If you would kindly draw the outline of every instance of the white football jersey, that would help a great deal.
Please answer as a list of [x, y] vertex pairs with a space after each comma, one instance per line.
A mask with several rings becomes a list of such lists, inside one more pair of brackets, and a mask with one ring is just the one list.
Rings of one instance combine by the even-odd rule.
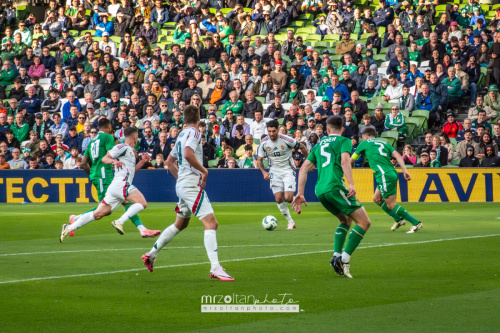
[[268, 135], [262, 139], [258, 148], [258, 156], [263, 158], [267, 156], [271, 162], [270, 167], [271, 171], [276, 172], [285, 170], [289, 170], [290, 168], [295, 169], [295, 165], [292, 159], [292, 149], [298, 149], [300, 145], [295, 139], [285, 135], [279, 134], [276, 141], [272, 141]]
[[123, 143], [115, 146], [108, 152], [112, 158], [121, 162], [126, 166], [119, 169], [115, 167], [114, 179], [120, 179], [127, 182], [131, 185], [135, 174], [136, 158], [134, 153], [134, 149], [127, 144]]
[[194, 152], [197, 159], [202, 166], [203, 164], [203, 149], [201, 143], [201, 136], [200, 132], [196, 129], [192, 127], [186, 127], [179, 135], [176, 140], [175, 146], [169, 154], [178, 160], [178, 166], [179, 170], [178, 175], [178, 181], [187, 176], [192, 175], [196, 175], [200, 177], [201, 173], [198, 169], [193, 168], [185, 158], [185, 148], [190, 147]]

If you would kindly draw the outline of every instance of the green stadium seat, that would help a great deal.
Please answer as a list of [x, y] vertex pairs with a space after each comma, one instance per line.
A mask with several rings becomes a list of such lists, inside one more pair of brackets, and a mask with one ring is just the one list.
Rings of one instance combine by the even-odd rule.
[[291, 27], [305, 27], [307, 24], [307, 22], [301, 21], [294, 21], [288, 26]]
[[265, 104], [265, 98], [263, 97], [258, 96], [254, 98], [259, 101], [263, 104]]
[[340, 41], [340, 35], [338, 34], [328, 34], [326, 35], [325, 35], [323, 40], [327, 40]]
[[308, 35], [304, 36], [304, 39], [307, 41], [321, 41], [321, 37], [323, 36], [317, 35], [313, 34], [315, 35]]
[[221, 112], [223, 111], [217, 111], [216, 114], [217, 117], [223, 119], [224, 117], [223, 113]]
[[216, 159], [214, 160], [209, 160], [208, 163], [208, 167], [211, 168], [216, 168], [218, 163], [218, 160]]
[[458, 166], [460, 162], [460, 159], [455, 159], [451, 161], [450, 160], [450, 164], [454, 166]]
[[313, 14], [303, 14], [299, 16], [299, 19], [302, 20], [313, 20], [314, 18]]
[[426, 122], [424, 117], [408, 117], [410, 118], [404, 120], [407, 122], [409, 122], [417, 124], [417, 126], [414, 131], [414, 133], [413, 133], [415, 137], [423, 133], [423, 128], [424, 122]]
[[225, 14], [224, 15], [224, 16], [229, 13], [229, 12], [233, 10], [233, 8], [224, 8], [220, 9], [221, 13]]
[[311, 34], [315, 34], [316, 30], [316, 27], [310, 26], [312, 27], [304, 27], [300, 28], [295, 31], [296, 34], [301, 34], [306, 35]]
[[256, 144], [260, 144], [260, 139], [253, 139], [253, 142]]
[[407, 122], [406, 121], [407, 137], [406, 142], [412, 142], [413, 140], [413, 133], [417, 125], [415, 123]]

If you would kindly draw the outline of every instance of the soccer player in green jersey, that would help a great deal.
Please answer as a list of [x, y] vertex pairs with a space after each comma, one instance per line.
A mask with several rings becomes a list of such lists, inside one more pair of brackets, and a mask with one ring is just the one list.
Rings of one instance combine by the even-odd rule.
[[[115, 146], [115, 138], [111, 135], [112, 127], [111, 123], [107, 118], [99, 119], [98, 125], [100, 131], [96, 136], [89, 144], [86, 150], [81, 164], [83, 169], [87, 172], [92, 183], [96, 187], [99, 203], [103, 200], [107, 191], [108, 187], [111, 183], [113, 179], [113, 166], [102, 162], [103, 157]], [[138, 215], [133, 215], [130, 219], [139, 230], [143, 238], [154, 237], [158, 236], [162, 232], [159, 230], [149, 230], [143, 225]], [[70, 224], [76, 222], [81, 215], [76, 216], [72, 215], [70, 218]], [[123, 226], [113, 225], [120, 234], [124, 234]], [[123, 204], [127, 211], [133, 204], [126, 201]], [[74, 236], [74, 231], [71, 231], [70, 236]], [[92, 165], [90, 168], [88, 164], [89, 160]], [[94, 207], [91, 211], [96, 210]]]
[[[337, 274], [351, 278], [349, 261], [352, 254], [363, 238], [371, 223], [363, 205], [355, 198], [356, 192], [353, 181], [350, 159], [350, 153], [352, 149], [351, 140], [342, 136], [343, 128], [343, 119], [339, 117], [330, 117], [327, 121], [327, 129], [328, 137], [323, 138], [320, 143], [315, 146], [300, 169], [297, 194], [293, 202], [293, 206], [296, 212], [300, 215], [302, 202], [307, 206], [304, 193], [308, 172], [316, 166], [318, 170], [318, 178], [315, 188], [316, 195], [325, 208], [339, 219], [340, 223], [336, 230], [335, 236], [333, 257], [330, 263]], [[356, 223], [349, 235], [345, 248], [343, 249], [352, 220]], [[350, 187], [348, 189], [344, 183], [344, 174]]]
[[375, 172], [375, 177], [377, 185], [373, 200], [389, 215], [394, 218], [394, 224], [391, 229], [393, 231], [404, 225], [406, 220], [412, 223], [412, 226], [407, 233], [414, 233], [422, 228], [422, 223], [409, 214], [405, 209], [397, 204], [396, 199], [398, 178], [398, 174], [391, 162], [389, 158], [394, 157], [402, 169], [406, 180], [411, 180], [411, 177], [400, 154], [390, 145], [382, 141], [376, 139], [376, 131], [372, 128], [368, 128], [363, 131], [362, 136], [363, 140], [358, 146], [351, 158], [351, 163], [358, 159], [363, 152], [369, 163], [370, 168]]

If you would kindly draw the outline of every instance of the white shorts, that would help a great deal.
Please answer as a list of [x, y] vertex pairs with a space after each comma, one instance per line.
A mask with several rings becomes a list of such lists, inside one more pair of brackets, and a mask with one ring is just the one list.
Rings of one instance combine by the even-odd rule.
[[296, 192], [296, 177], [295, 170], [291, 169], [275, 172], [277, 171], [270, 171], [270, 187], [273, 193], [273, 194], [283, 192]]
[[199, 182], [199, 177], [190, 177], [176, 182], [176, 193], [179, 198], [179, 202], [175, 208], [177, 215], [182, 218], [190, 218], [193, 213], [199, 220], [200, 220], [209, 215], [214, 213], [212, 206], [205, 191], [200, 189]]
[[101, 203], [111, 206], [113, 212], [119, 205], [121, 205], [128, 195], [138, 189], [132, 185], [127, 182], [120, 179], [121, 180], [113, 180], [109, 186], [107, 190], [104, 198]]

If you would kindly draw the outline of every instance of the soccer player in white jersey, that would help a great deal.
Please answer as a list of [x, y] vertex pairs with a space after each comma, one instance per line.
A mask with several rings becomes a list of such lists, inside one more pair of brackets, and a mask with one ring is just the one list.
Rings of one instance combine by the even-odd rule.
[[[295, 229], [296, 227], [285, 201], [291, 204], [296, 188], [296, 180], [295, 165], [292, 159], [292, 150], [300, 150], [304, 157], [308, 157], [308, 151], [304, 144], [300, 143], [293, 138], [286, 135], [279, 134], [278, 131], [279, 124], [275, 119], [267, 123], [268, 136], [263, 138], [258, 148], [258, 154], [257, 165], [263, 175], [265, 180], [270, 180], [270, 187], [273, 192], [275, 199], [279, 209], [288, 222], [288, 229]], [[267, 156], [270, 160], [270, 173], [265, 170], [263, 164], [263, 158]]]
[[102, 160], [103, 163], [114, 165], [115, 171], [113, 180], [107, 190], [104, 198], [99, 205], [96, 210], [86, 212], [74, 218], [74, 224], [63, 224], [60, 236], [60, 243], [73, 231], [93, 221], [108, 215], [126, 200], [134, 204], [118, 219], [112, 223], [124, 224], [130, 217], [137, 214], [148, 206], [143, 194], [132, 184], [136, 171], [140, 169], [150, 158], [148, 154], [143, 154], [140, 162], [136, 164], [136, 160], [134, 148], [138, 140], [138, 134], [136, 128], [127, 128], [125, 131], [125, 143], [116, 146], [110, 150]]
[[219, 264], [217, 246], [216, 231], [218, 224], [208, 197], [204, 190], [208, 174], [207, 169], [203, 167], [203, 149], [201, 143], [201, 133], [197, 130], [200, 119], [200, 110], [195, 106], [187, 106], [184, 111], [184, 121], [186, 126], [177, 138], [175, 145], [167, 159], [166, 164], [173, 176], [177, 179], [176, 186], [176, 191], [179, 201], [175, 209], [177, 216], [175, 222], [164, 230], [150, 251], [142, 256], [145, 265], [152, 273], [155, 260], [160, 250], [170, 242], [174, 236], [187, 227], [192, 215], [196, 216], [205, 227], [204, 240], [205, 247], [211, 264], [210, 277], [223, 281], [234, 281]]

